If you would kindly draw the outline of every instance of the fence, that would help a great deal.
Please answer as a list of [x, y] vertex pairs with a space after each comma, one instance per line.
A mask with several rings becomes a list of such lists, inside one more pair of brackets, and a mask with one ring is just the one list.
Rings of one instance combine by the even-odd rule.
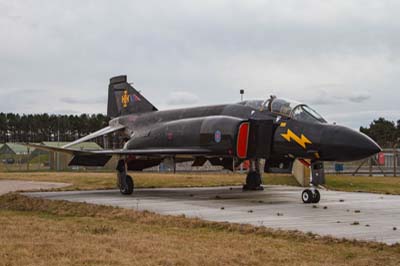
[[381, 153], [361, 161], [350, 162], [346, 163], [334, 162], [325, 162], [325, 172], [329, 174], [341, 174], [364, 175], [368, 175], [370, 176], [375, 175], [392, 176], [396, 176], [400, 174], [398, 167], [400, 163], [399, 152], [400, 154], [400, 149], [384, 149]]
[[[345, 163], [335, 162], [325, 162], [325, 172], [328, 174], [341, 174], [364, 175], [396, 176], [400, 175], [400, 171], [399, 167], [400, 163], [400, 149], [384, 149], [382, 153], [362, 161], [358, 161]], [[62, 164], [60, 163], [62, 156], [54, 157], [56, 154], [47, 153], [35, 154], [37, 155], [27, 153], [22, 155], [0, 155], [0, 171], [31, 171], [62, 170], [82, 170], [86, 168], [71, 168], [66, 166], [70, 159], [63, 159], [62, 162], [65, 167], [60, 168], [55, 166]], [[176, 169], [178, 171], [221, 171], [223, 167], [217, 166], [212, 166], [208, 161], [203, 167], [191, 167], [192, 162], [183, 163], [177, 164]], [[160, 167], [154, 167], [147, 170], [148, 171], [171, 171], [172, 168], [165, 167], [165, 164]], [[112, 162], [106, 170], [114, 170], [115, 167]], [[91, 170], [101, 170], [92, 168]]]

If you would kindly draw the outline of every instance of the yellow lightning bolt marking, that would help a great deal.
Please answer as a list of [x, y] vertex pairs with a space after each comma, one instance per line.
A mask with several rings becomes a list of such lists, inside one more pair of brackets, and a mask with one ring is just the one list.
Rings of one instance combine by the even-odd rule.
[[307, 137], [302, 134], [301, 137], [299, 137], [293, 132], [289, 129], [288, 128], [287, 133], [283, 134], [280, 135], [289, 142], [291, 142], [291, 140], [295, 140], [294, 141], [305, 149], [306, 149], [306, 144], [312, 144], [312, 143]]
[[121, 98], [121, 101], [124, 108], [126, 108], [127, 107], [130, 100], [129, 98], [128, 91], [129, 90], [125, 90]]

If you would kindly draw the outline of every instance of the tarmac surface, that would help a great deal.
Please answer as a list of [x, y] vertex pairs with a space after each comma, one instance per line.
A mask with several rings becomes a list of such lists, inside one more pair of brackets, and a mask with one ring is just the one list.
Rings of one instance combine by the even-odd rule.
[[0, 180], [0, 195], [2, 195], [10, 192], [19, 191], [36, 190], [45, 189], [43, 190], [49, 189], [65, 187], [71, 184], [63, 183], [42, 182], [26, 181], [4, 180]]
[[160, 214], [177, 215], [184, 215], [188, 217], [196, 217], [206, 220], [249, 224], [287, 230], [296, 230], [342, 238], [383, 242], [389, 244], [400, 243], [400, 196], [363, 193], [355, 193], [331, 191], [321, 191], [321, 202], [317, 204], [303, 204], [300, 197], [302, 188], [279, 186], [265, 186], [265, 191], [244, 192], [238, 187], [188, 188], [142, 189], [136, 189], [132, 196], [123, 196], [116, 190], [79, 191], [65, 192], [48, 192], [26, 193], [31, 196], [57, 200], [64, 200], [116, 206], [131, 209], [152, 211]]

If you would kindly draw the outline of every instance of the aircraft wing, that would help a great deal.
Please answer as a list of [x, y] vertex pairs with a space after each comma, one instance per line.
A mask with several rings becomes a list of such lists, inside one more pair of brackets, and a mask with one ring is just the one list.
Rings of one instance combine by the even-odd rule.
[[72, 155], [73, 157], [69, 165], [82, 166], [91, 166], [102, 167], [111, 159], [113, 155], [132, 155], [141, 156], [158, 157], [160, 158], [168, 156], [186, 157], [205, 156], [212, 153], [212, 151], [208, 149], [198, 148], [165, 148], [161, 149], [157, 148], [143, 149], [138, 149], [128, 150], [124, 149], [108, 150], [81, 150], [66, 148], [45, 146], [47, 145], [29, 144], [29, 143], [24, 145], [46, 151], [51, 152], [55, 152], [66, 153]]
[[68, 148], [80, 143], [85, 142], [94, 138], [99, 137], [103, 135], [115, 132], [125, 128], [125, 126], [123, 125], [119, 125], [115, 126], [108, 126], [95, 132], [88, 135], [61, 147], [62, 148]]
[[91, 154], [102, 155], [156, 155], [160, 156], [175, 155], [206, 155], [212, 152], [211, 150], [202, 148], [155, 148], [151, 148], [149, 149], [138, 149], [128, 150], [124, 149], [110, 150], [106, 150], [90, 151]]
[[32, 147], [41, 150], [52, 152], [58, 152], [65, 153], [73, 155], [102, 155], [106, 156], [119, 155], [153, 155], [157, 156], [180, 155], [206, 155], [211, 153], [212, 151], [208, 149], [200, 148], [159, 148], [139, 149], [135, 149], [129, 150], [125, 149], [105, 150], [80, 150], [68, 148], [60, 147], [52, 147], [44, 145], [27, 143], [26, 146]]

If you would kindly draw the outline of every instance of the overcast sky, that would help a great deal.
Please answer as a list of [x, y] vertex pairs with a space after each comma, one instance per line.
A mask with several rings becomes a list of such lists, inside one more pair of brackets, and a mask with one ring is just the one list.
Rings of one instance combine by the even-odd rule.
[[105, 113], [108, 82], [113, 75], [127, 74], [130, 81], [159, 109], [165, 109], [199, 105], [236, 102], [240, 99], [239, 90], [245, 88], [245, 99], [267, 98], [270, 94], [293, 99], [309, 104], [330, 121], [356, 128], [368, 125], [372, 120], [381, 116], [391, 120], [400, 120], [400, 90], [397, 85], [400, 75], [400, 1], [369, 0], [317, 1], [255, 1], [218, 1], [151, 1], [112, 1], [0, 0], [0, 112], [77, 114], [82, 113]]

